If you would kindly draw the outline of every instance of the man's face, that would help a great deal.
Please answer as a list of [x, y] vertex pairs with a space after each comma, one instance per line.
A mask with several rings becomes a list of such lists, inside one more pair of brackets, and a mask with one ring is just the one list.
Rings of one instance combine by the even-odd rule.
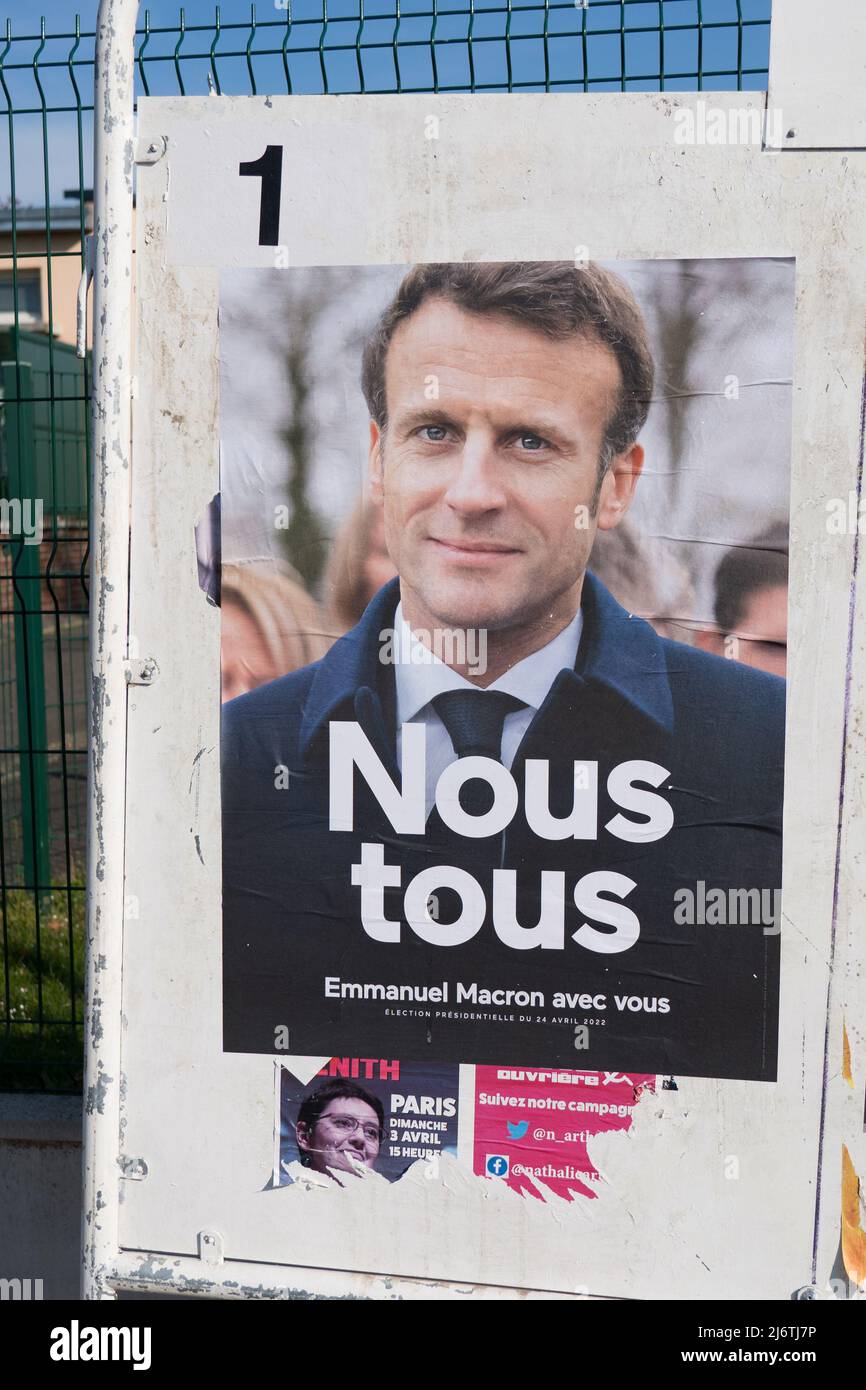
[[603, 482], [594, 517], [592, 513], [605, 428], [618, 399], [621, 372], [613, 353], [593, 339], [552, 340], [505, 317], [469, 314], [448, 301], [432, 298], [398, 327], [390, 343], [386, 364], [387, 429], [384, 437], [371, 425], [371, 472], [374, 496], [383, 501], [387, 547], [399, 573], [406, 613], [415, 624], [495, 629], [519, 628], [558, 616], [567, 622], [577, 609], [582, 578], [597, 528], [617, 525], [630, 501], [644, 455], [638, 444], [617, 459]]
[[297, 1139], [299, 1148], [309, 1155], [313, 1167], [323, 1172], [329, 1169], [353, 1171], [359, 1166], [374, 1168], [380, 1149], [380, 1127], [377, 1113], [371, 1106], [359, 1098], [341, 1097], [330, 1101], [310, 1133], [302, 1124], [297, 1127]]

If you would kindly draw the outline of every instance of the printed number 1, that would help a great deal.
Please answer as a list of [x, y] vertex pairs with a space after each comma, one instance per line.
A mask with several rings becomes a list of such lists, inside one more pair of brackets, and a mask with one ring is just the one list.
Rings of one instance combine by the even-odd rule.
[[240, 162], [239, 167], [239, 176], [261, 177], [260, 219], [259, 224], [259, 245], [274, 246], [279, 245], [279, 232], [283, 151], [283, 147], [279, 145], [268, 145], [263, 155], [255, 162]]

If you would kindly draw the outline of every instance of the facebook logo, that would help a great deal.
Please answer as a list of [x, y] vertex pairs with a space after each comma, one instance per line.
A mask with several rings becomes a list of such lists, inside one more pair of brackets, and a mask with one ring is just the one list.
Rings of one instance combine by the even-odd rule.
[[487, 1154], [485, 1162], [485, 1171], [487, 1176], [490, 1176], [503, 1178], [508, 1176], [510, 1164], [508, 1157], [500, 1154]]

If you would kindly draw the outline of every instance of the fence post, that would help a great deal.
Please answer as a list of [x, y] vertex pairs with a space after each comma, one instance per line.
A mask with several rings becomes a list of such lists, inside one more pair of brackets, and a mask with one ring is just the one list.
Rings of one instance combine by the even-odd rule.
[[[50, 848], [41, 577], [41, 544], [26, 544], [22, 523], [16, 535], [9, 535], [17, 550], [12, 567], [13, 581], [17, 735], [19, 753], [24, 887], [41, 895], [50, 883]], [[9, 499], [33, 500], [38, 490], [32, 372], [30, 364], [2, 363], [3, 398], [5, 403]]]
[[97, 24], [94, 112], [94, 267], [93, 286], [92, 517], [87, 858], [87, 933], [84, 1130], [82, 1295], [86, 1299], [112, 1299], [115, 1295], [106, 1275], [117, 1255], [120, 1127], [121, 963], [123, 933], [126, 728], [126, 657], [129, 580], [128, 558], [131, 455], [132, 198], [135, 151], [133, 110], [134, 42], [138, 0], [100, 0]]

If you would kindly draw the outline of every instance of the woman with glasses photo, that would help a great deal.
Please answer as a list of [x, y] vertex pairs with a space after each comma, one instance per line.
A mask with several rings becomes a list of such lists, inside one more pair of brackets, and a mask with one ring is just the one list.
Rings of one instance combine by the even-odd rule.
[[299, 1109], [295, 1127], [297, 1146], [301, 1163], [306, 1167], [328, 1175], [339, 1181], [335, 1171], [359, 1174], [359, 1170], [375, 1168], [384, 1136], [384, 1111], [380, 1100], [350, 1081], [335, 1079], [325, 1083], [304, 1099]]

